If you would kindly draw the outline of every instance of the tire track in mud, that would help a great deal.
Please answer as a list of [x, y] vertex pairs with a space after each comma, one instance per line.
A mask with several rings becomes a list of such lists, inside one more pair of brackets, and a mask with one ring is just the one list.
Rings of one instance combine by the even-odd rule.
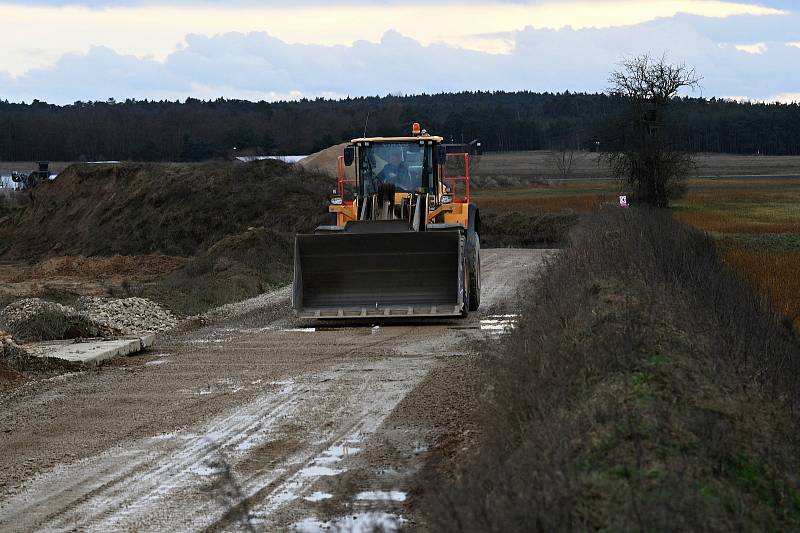
[[[443, 323], [409, 324], [377, 328], [326, 328], [313, 333], [289, 331], [274, 327], [245, 327], [246, 319], [235, 328], [228, 322], [210, 328], [207, 339], [236, 339], [240, 350], [278, 350], [302, 354], [304, 345], [310, 347], [291, 378], [262, 384], [259, 379], [246, 386], [260, 391], [251, 399], [190, 426], [160, 435], [156, 426], [150, 437], [133, 440], [82, 460], [58, 466], [29, 480], [19, 492], [0, 503], [0, 529], [56, 531], [76, 529], [89, 531], [278, 529], [283, 530], [314, 515], [315, 507], [303, 498], [311, 498], [315, 484], [346, 471], [358, 457], [360, 447], [376, 432], [398, 403], [423, 379], [438, 360], [482, 333], [476, 327]], [[489, 307], [511, 297], [524, 273], [542, 261], [540, 252], [509, 250], [489, 253], [484, 263], [484, 307]], [[196, 349], [211, 349], [211, 345], [193, 341]], [[271, 305], [276, 302], [273, 297], [263, 299]], [[231, 364], [239, 364], [234, 352]]]
[[[77, 527], [96, 531], [145, 529], [203, 529], [211, 519], [222, 519], [221, 525], [229, 522], [243, 502], [235, 502], [233, 510], [216, 508], [214, 493], [209, 488], [218, 473], [210, 466], [222, 453], [231, 465], [246, 498], [255, 502], [281, 492], [286, 483], [293, 483], [296, 492], [313, 483], [315, 476], [303, 476], [305, 483], [296, 483], [304, 467], [337, 442], [355, 434], [374, 431], [404, 394], [396, 385], [405, 381], [409, 388], [424, 375], [425, 366], [410, 358], [411, 364], [368, 363], [369, 373], [386, 374], [385, 378], [374, 375], [371, 380], [359, 379], [354, 389], [348, 385], [347, 374], [358, 373], [360, 363], [351, 363], [334, 371], [298, 377], [293, 383], [275, 383], [281, 390], [263, 396], [199, 428], [174, 434], [160, 435], [134, 442], [91, 459], [58, 468], [49, 474], [34, 479], [23, 492], [3, 504], [0, 514], [0, 524], [13, 524], [21, 529], [65, 530]], [[250, 475], [237, 471], [236, 465], [248, 459], [247, 451], [292, 432], [283, 427], [285, 421], [307, 416], [316, 409], [323, 418], [352, 422], [315, 437], [320, 444], [288, 457], [265, 475]], [[346, 360], [366, 350], [395, 341], [404, 335], [397, 332], [338, 357]], [[177, 497], [184, 511], [177, 515], [170, 510]], [[380, 413], [370, 415], [371, 405], [382, 405]], [[376, 391], [374, 385], [382, 382], [392, 385]], [[159, 509], [169, 510], [163, 517]]]

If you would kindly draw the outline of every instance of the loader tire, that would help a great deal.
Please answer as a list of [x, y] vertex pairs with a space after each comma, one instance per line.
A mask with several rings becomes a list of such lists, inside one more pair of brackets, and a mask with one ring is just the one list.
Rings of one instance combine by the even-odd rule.
[[481, 295], [480, 266], [480, 241], [477, 233], [472, 233], [473, 243], [470, 248], [469, 267], [469, 288], [468, 307], [470, 311], [475, 311], [479, 308]]

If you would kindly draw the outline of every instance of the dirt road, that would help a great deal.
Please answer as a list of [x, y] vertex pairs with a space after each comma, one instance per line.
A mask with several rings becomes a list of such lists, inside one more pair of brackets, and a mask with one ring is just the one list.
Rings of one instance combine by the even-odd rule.
[[158, 351], [123, 365], [28, 384], [2, 396], [0, 420], [0, 530], [162, 531], [175, 530], [319, 530], [327, 526], [357, 527], [371, 522], [391, 526], [414, 517], [408, 505], [407, 489], [422, 455], [448, 425], [458, 427], [459, 420], [447, 420], [447, 405], [459, 396], [462, 376], [444, 371], [449, 363], [469, 354], [473, 342], [497, 334], [507, 317], [489, 316], [513, 314], [513, 300], [520, 283], [535, 272], [546, 252], [539, 250], [485, 250], [483, 257], [483, 303], [480, 311], [469, 319], [432, 323], [335, 326], [297, 322], [289, 317], [288, 288], [216, 312], [205, 326], [161, 339]]

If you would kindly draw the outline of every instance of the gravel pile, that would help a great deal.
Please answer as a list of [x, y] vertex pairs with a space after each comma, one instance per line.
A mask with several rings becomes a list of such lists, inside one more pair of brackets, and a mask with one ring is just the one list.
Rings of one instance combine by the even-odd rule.
[[79, 312], [75, 308], [44, 300], [37, 298], [28, 298], [15, 301], [4, 308], [0, 313], [0, 319], [6, 327], [13, 329], [14, 327], [32, 320], [40, 316], [47, 314], [61, 315], [66, 318], [73, 318], [79, 316]]
[[125, 335], [160, 332], [171, 329], [177, 325], [178, 321], [172, 314], [153, 301], [137, 297], [122, 299], [108, 299], [93, 297], [82, 297], [78, 303], [78, 309], [96, 324], [118, 334]]

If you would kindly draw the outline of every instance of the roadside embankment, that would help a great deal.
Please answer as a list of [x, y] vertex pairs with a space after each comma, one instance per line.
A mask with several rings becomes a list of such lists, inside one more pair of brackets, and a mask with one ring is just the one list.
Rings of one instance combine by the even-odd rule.
[[245, 164], [218, 162], [195, 164], [154, 164], [130, 163], [115, 165], [73, 165], [64, 170], [55, 181], [42, 184], [31, 192], [31, 206], [0, 230], [0, 252], [5, 260], [60, 255], [124, 255], [159, 254], [181, 256], [195, 255], [228, 235], [239, 233], [250, 227], [265, 227], [278, 231], [293, 233], [313, 225], [324, 210], [327, 181], [324, 177], [278, 161], [267, 160]]
[[481, 210], [482, 229], [481, 246], [489, 248], [501, 248], [505, 247], [522, 248], [553, 248], [565, 245], [571, 230], [578, 223], [580, 216], [573, 212], [551, 213], [524, 213], [512, 210], [495, 209]]
[[[422, 497], [427, 526], [436, 531], [684, 530], [709, 531], [750, 530], [794, 530], [800, 526], [800, 447], [797, 414], [800, 403], [800, 341], [763, 298], [726, 267], [709, 238], [678, 223], [667, 213], [635, 209], [605, 210], [582, 221], [571, 241], [527, 292], [518, 330], [498, 348], [484, 350], [484, 382], [476, 414], [480, 431], [476, 446], [456, 454], [459, 465], [448, 481], [436, 484]], [[437, 465], [431, 465], [430, 479], [436, 479]]]
[[144, 297], [159, 302], [179, 314], [189, 315], [264, 292], [290, 281], [293, 234], [313, 230], [326, 216], [326, 195], [332, 185], [331, 177], [278, 161], [269, 160], [250, 163], [216, 162], [197, 164], [159, 164], [125, 163], [110, 165], [73, 165], [61, 172], [57, 180], [45, 183], [30, 192], [30, 205], [6, 214], [0, 229], [0, 306], [24, 297], [39, 297], [72, 305], [81, 297]]

